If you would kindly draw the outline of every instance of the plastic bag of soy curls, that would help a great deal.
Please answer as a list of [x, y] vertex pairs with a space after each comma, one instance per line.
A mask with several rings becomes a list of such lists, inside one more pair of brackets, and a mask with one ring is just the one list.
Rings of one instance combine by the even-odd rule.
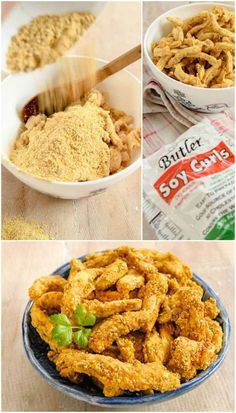
[[234, 136], [233, 129], [226, 128], [222, 122], [212, 121], [205, 119], [184, 133], [173, 143], [166, 145], [145, 160], [143, 169], [144, 179], [144, 216], [154, 230], [157, 239], [205, 239], [209, 240], [222, 239], [234, 239]]

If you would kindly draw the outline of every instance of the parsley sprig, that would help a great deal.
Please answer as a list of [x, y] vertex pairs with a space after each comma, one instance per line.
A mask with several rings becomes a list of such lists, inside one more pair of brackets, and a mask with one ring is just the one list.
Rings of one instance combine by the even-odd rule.
[[62, 313], [58, 314], [51, 315], [50, 318], [53, 324], [53, 330], [52, 328], [51, 338], [56, 342], [59, 347], [64, 347], [74, 343], [80, 347], [86, 348], [88, 344], [88, 340], [92, 330], [86, 327], [92, 327], [96, 322], [96, 318], [94, 314], [87, 312], [86, 308], [82, 304], [78, 304], [75, 311], [74, 316], [74, 320], [77, 325], [72, 325], [70, 321], [66, 315]]

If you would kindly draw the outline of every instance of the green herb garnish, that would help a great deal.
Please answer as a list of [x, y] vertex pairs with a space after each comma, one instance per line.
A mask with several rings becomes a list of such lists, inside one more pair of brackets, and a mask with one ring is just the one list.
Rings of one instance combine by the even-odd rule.
[[80, 347], [85, 348], [87, 347], [88, 343], [88, 339], [87, 335], [84, 334], [83, 330], [79, 330], [79, 331], [73, 333], [73, 342]]
[[73, 335], [71, 326], [57, 325], [53, 328], [51, 335], [51, 338], [55, 341], [56, 341], [58, 346], [61, 347], [63, 347], [71, 344]]
[[91, 329], [85, 327], [91, 327], [96, 323], [96, 319], [95, 315], [87, 312], [86, 308], [81, 304], [77, 304], [76, 310], [74, 314], [74, 318], [76, 325], [72, 325], [70, 321], [66, 315], [62, 313], [52, 315], [49, 317], [53, 324], [53, 329], [51, 334], [51, 338], [55, 341], [59, 347], [64, 347], [74, 343], [78, 346], [82, 348], [86, 348], [88, 344], [88, 339], [91, 333]]
[[81, 326], [92, 326], [94, 325], [96, 321], [96, 317], [92, 314], [87, 312], [85, 308], [82, 304], [78, 304], [76, 310], [74, 314], [74, 318], [77, 324]]

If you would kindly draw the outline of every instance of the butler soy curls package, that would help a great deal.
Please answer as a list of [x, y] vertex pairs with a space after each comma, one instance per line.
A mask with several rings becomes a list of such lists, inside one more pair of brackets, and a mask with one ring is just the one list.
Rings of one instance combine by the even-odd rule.
[[227, 131], [221, 132], [208, 119], [204, 120], [191, 128], [177, 139], [174, 143], [165, 146], [144, 161], [144, 211], [146, 218], [155, 231], [157, 239], [234, 239], [234, 140], [228, 135]]

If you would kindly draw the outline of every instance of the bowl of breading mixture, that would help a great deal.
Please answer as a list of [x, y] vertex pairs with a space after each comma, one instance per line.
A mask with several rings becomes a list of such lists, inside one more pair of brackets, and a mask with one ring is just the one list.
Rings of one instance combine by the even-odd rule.
[[[22, 329], [24, 346], [28, 359], [41, 376], [51, 385], [63, 393], [91, 404], [107, 407], [120, 407], [159, 403], [184, 395], [206, 381], [221, 365], [228, 351], [230, 342], [230, 322], [227, 312], [218, 296], [201, 277], [192, 272], [190, 268], [171, 253], [165, 253], [154, 250], [138, 249], [122, 246], [114, 250], [93, 253], [70, 261], [54, 271], [52, 275], [37, 278], [29, 290], [30, 299], [23, 315]], [[93, 315], [89, 330], [80, 330], [79, 337], [86, 333], [88, 338], [82, 342], [76, 338], [76, 321], [86, 327], [86, 321], [80, 321], [82, 309], [85, 317]]]
[[234, 105], [234, 7], [227, 4], [209, 3], [202, 2], [185, 5], [170, 10], [155, 19], [146, 32], [144, 42], [144, 53], [148, 66], [152, 73], [154, 81], [158, 83], [168, 95], [184, 106], [195, 111], [210, 113], [223, 112]]
[[[25, 184], [43, 193], [56, 197], [67, 199], [74, 199], [91, 196], [101, 192], [126, 178], [140, 167], [140, 155], [141, 137], [140, 132], [141, 100], [140, 96], [141, 90], [139, 80], [127, 70], [123, 70], [100, 83], [97, 88], [88, 93], [82, 102], [71, 105], [64, 110], [53, 114], [49, 117], [43, 114], [30, 117], [26, 124], [21, 123], [20, 113], [25, 104], [34, 96], [45, 90], [45, 85], [56, 79], [61, 69], [61, 63], [56, 63], [26, 74], [22, 73], [8, 76], [4, 81], [2, 88], [4, 99], [6, 103], [3, 108], [2, 163], [8, 170]], [[65, 57], [63, 62], [74, 61], [94, 65], [98, 68], [105, 64], [102, 60], [83, 57]]]
[[2, 69], [5, 73], [24, 71], [30, 71], [56, 61], [61, 56], [65, 54], [85, 33], [99, 15], [105, 6], [107, 2], [99, 1], [79, 1], [81, 2], [68, 1], [64, 2], [60, 1], [46, 2], [37, 1], [31, 2], [23, 2], [15, 3], [4, 17], [2, 24], [2, 45], [1, 49]]

